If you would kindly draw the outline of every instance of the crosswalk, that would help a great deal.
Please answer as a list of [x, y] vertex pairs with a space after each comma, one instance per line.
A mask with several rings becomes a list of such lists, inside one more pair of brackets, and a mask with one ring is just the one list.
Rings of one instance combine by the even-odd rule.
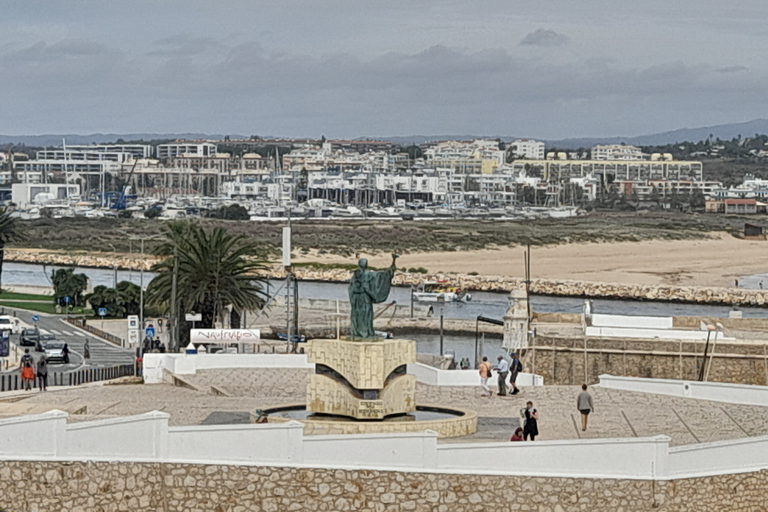
[[77, 333], [70, 331], [64, 330], [46, 329], [42, 328], [38, 330], [42, 334], [51, 334], [57, 336], [67, 336], [71, 337], [78, 336], [85, 336], [81, 333]]

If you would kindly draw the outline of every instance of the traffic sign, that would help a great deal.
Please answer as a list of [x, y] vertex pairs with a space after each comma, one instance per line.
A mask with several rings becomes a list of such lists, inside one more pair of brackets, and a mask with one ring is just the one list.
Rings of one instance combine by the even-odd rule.
[[189, 322], [193, 322], [202, 321], [202, 314], [200, 313], [195, 314], [193, 313], [186, 313], [185, 316], [185, 320]]
[[102, 317], [107, 315], [107, 308], [99, 308], [98, 311], [99, 316], [103, 316]]
[[139, 328], [139, 316], [137, 315], [128, 315], [127, 319], [128, 321], [128, 329], [131, 330], [138, 330]]
[[32, 321], [34, 322], [38, 322], [39, 320], [39, 316], [37, 315], [33, 315], [32, 317]]
[[132, 345], [136, 345], [140, 342], [139, 335], [139, 331], [136, 329], [130, 329], [128, 332], [128, 342]]
[[155, 328], [151, 326], [145, 329], [146, 335], [146, 336], [150, 337], [150, 338], [155, 336]]
[[63, 299], [65, 304], [69, 304], [71, 299], [69, 296], [67, 296], [63, 297]]

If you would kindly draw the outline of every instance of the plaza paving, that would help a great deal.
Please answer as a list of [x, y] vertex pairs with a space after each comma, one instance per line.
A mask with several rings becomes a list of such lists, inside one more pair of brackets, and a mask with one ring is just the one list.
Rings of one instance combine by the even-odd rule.
[[[481, 418], [480, 432], [469, 438], [456, 438], [444, 442], [485, 441], [507, 441], [526, 401], [532, 400], [540, 415], [539, 427], [541, 440], [585, 438], [649, 436], [663, 434], [671, 436], [673, 445], [686, 444], [768, 434], [768, 408], [713, 402], [591, 387], [597, 411], [591, 415], [588, 432], [582, 432], [575, 402], [580, 388], [576, 386], [548, 386], [524, 389], [518, 396], [482, 398], [480, 387], [437, 387], [417, 384], [417, 403], [475, 409]], [[230, 369], [198, 371], [197, 375], [184, 377], [198, 390], [164, 384], [158, 385], [103, 385], [74, 388], [30, 396], [23, 403], [62, 407], [75, 401], [88, 405], [86, 414], [71, 417], [71, 421], [136, 414], [154, 410], [169, 412], [171, 425], [191, 425], [203, 423], [209, 416], [224, 412], [244, 413], [256, 408], [291, 403], [304, 403], [309, 370], [285, 369]], [[212, 385], [233, 396], [216, 396], [211, 389]]]

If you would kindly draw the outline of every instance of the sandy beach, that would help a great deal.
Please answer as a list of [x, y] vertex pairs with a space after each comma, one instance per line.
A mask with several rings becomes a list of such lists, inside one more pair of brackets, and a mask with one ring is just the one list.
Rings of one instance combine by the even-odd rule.
[[[539, 247], [532, 247], [532, 261], [531, 272], [533, 278], [565, 279], [632, 284], [668, 284], [698, 286], [735, 286], [734, 280], [746, 275], [768, 272], [768, 242], [738, 239], [724, 234], [707, 239], [671, 241], [665, 240], [632, 242], [573, 244]], [[461, 252], [440, 252], [405, 254], [398, 259], [398, 267], [424, 267], [431, 273], [465, 273], [476, 272], [481, 275], [498, 275], [522, 277], [524, 272], [524, 247], [506, 248]], [[327, 263], [353, 263], [355, 258], [310, 254], [300, 257], [295, 261], [313, 261]], [[375, 266], [387, 266], [391, 260], [388, 254], [359, 254]]]

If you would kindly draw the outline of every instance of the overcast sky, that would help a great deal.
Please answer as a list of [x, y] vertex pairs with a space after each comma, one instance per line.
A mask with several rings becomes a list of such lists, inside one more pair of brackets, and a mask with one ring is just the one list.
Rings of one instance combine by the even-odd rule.
[[0, 134], [18, 134], [120, 132], [198, 132], [329, 137], [459, 134], [510, 135], [543, 138], [620, 135], [627, 136], [768, 117], [765, 85], [768, 81], [768, 1], [652, 0], [617, 2], [590, 0], [483, 1], [357, 0], [216, 0], [96, 0], [3, 0], [0, 18]]

